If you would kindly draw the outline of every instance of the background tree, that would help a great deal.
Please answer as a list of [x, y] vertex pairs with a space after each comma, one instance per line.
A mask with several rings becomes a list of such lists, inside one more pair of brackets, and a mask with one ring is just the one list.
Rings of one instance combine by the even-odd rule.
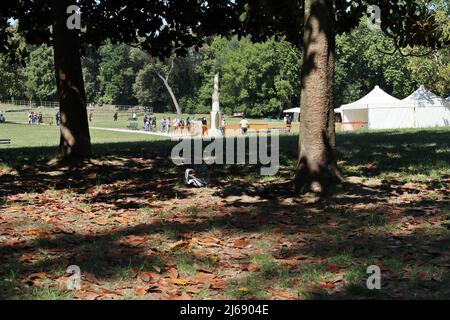
[[26, 80], [25, 71], [22, 65], [14, 57], [18, 55], [22, 55], [25, 57], [28, 53], [26, 44], [23, 38], [19, 35], [15, 26], [7, 26], [2, 32], [9, 32], [10, 36], [8, 39], [10, 46], [10, 54], [7, 52], [3, 54], [0, 53], [0, 73], [2, 76], [2, 80], [0, 83], [0, 99], [6, 100], [13, 99], [26, 99], [27, 97], [25, 93], [26, 89], [25, 84]]
[[88, 48], [85, 55], [82, 58], [82, 73], [83, 73], [87, 102], [92, 103], [98, 102], [101, 94], [100, 87], [100, 81], [99, 76], [101, 59], [99, 51], [94, 48]]
[[42, 101], [55, 100], [57, 96], [56, 93], [56, 89], [54, 71], [53, 51], [51, 47], [43, 45], [31, 51], [28, 59], [27, 60], [27, 67], [25, 70], [26, 83], [25, 81], [26, 90], [26, 94], [29, 100], [37, 100]]
[[181, 114], [182, 110], [179, 104], [176, 96], [169, 81], [170, 81], [170, 77], [173, 71], [175, 62], [175, 57], [170, 57], [166, 62], [150, 60], [149, 64], [149, 68], [154, 74], [163, 84], [172, 102], [177, 114]]
[[113, 44], [109, 42], [101, 47], [100, 46], [99, 54], [100, 58], [99, 71], [100, 102], [110, 104], [134, 105], [137, 101], [133, 96], [133, 84], [138, 67], [134, 66], [130, 57], [131, 49], [127, 44]]
[[8, 60], [6, 56], [0, 54], [0, 73], [2, 76], [2, 81], [0, 81], [0, 100], [7, 100], [14, 99], [19, 100], [29, 98], [25, 95], [26, 89], [25, 85], [26, 81], [25, 70], [17, 65], [11, 64]]
[[183, 112], [193, 113], [199, 110], [198, 94], [203, 78], [204, 80], [203, 57], [201, 50], [197, 51], [191, 48], [186, 55], [175, 59], [174, 70], [172, 71], [171, 82], [176, 96], [177, 96]]
[[425, 85], [427, 89], [445, 98], [446, 97], [450, 96], [450, 48], [447, 47], [440, 50], [434, 50], [426, 56], [418, 57], [411, 57], [409, 58], [407, 67], [416, 83]]
[[139, 104], [153, 107], [154, 112], [164, 112], [168, 111], [167, 107], [170, 103], [166, 90], [159, 79], [157, 79], [153, 71], [153, 67], [147, 64], [144, 68], [139, 71], [136, 77], [135, 81], [133, 85], [133, 92], [139, 103]]
[[366, 19], [364, 18], [356, 29], [351, 32], [336, 36], [336, 59], [334, 81], [334, 106], [338, 107], [343, 104], [355, 101], [369, 92], [377, 85], [381, 86], [385, 90], [391, 94], [399, 98], [406, 97], [418, 87], [414, 77], [411, 73], [408, 67], [411, 57], [406, 57], [397, 52], [391, 55], [386, 54], [380, 51], [392, 52], [394, 48], [391, 39], [378, 29], [372, 30], [368, 28]]
[[299, 55], [297, 50], [287, 42], [281, 39], [278, 41], [273, 38], [261, 43], [252, 43], [247, 37], [239, 40], [235, 37], [229, 40], [221, 37], [215, 37], [210, 46], [205, 47], [202, 51], [204, 55], [203, 67], [204, 79], [199, 92], [199, 101], [202, 107], [199, 111], [206, 112], [210, 109], [212, 86], [211, 80], [216, 72], [220, 73], [221, 80], [221, 104], [225, 113], [243, 112], [250, 116], [280, 115], [283, 109], [292, 105], [298, 97], [295, 93], [299, 83]]

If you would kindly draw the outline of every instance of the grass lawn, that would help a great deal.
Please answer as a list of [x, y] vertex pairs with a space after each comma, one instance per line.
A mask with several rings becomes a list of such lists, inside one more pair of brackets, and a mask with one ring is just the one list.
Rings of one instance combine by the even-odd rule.
[[[11, 139], [11, 145], [0, 146], [0, 148], [13, 148], [11, 149], [26, 147], [56, 147], [59, 143], [59, 127], [55, 126], [19, 124], [5, 123], [0, 126], [0, 138], [7, 138]], [[91, 137], [91, 142], [95, 144], [115, 143], [137, 141], [148, 141], [159, 140], [164, 139], [158, 136], [107, 131], [91, 129], [90, 133]]]
[[[258, 166], [244, 165], [211, 166], [213, 180], [208, 188], [195, 189], [186, 187], [182, 180], [185, 167], [173, 165], [169, 157], [174, 142], [140, 134], [126, 134], [91, 130], [95, 158], [75, 168], [49, 161], [54, 154], [58, 134], [56, 126], [0, 125], [0, 138], [13, 138], [14, 145], [0, 147], [0, 299], [218, 299], [263, 299], [422, 298], [448, 299], [450, 295], [450, 128], [439, 129], [349, 133], [342, 133], [337, 136], [339, 164], [350, 182], [336, 190], [334, 195], [320, 201], [311, 195], [296, 197], [285, 183], [290, 180], [295, 164], [298, 136], [280, 136], [280, 172], [274, 177], [260, 177]], [[80, 266], [83, 277], [81, 290], [66, 291], [66, 267], [73, 264]], [[382, 289], [371, 291], [366, 288], [367, 267], [374, 264], [381, 267]]]
[[[107, 111], [100, 109], [87, 111], [92, 114], [92, 120], [89, 124], [90, 126], [95, 127], [115, 128], [126, 129], [129, 124], [129, 120], [132, 116], [132, 112], [128, 112], [122, 111], [118, 113], [118, 122], [113, 121], [114, 112]], [[28, 112], [30, 111], [41, 112], [44, 117], [50, 117], [54, 120], [57, 109], [49, 108], [30, 109], [20, 106], [0, 105], [0, 108], [4, 113], [8, 121], [17, 122], [28, 122]], [[160, 129], [160, 119], [169, 117], [173, 120], [175, 117], [185, 119], [189, 117], [192, 121], [193, 119], [197, 120], [205, 116], [209, 124], [210, 118], [210, 114], [187, 114], [179, 115], [168, 113], [156, 113], [150, 116], [157, 118], [157, 128]], [[283, 124], [283, 120], [253, 119], [249, 119], [249, 123], [262, 123]], [[239, 117], [233, 117], [225, 115], [225, 117], [227, 124], [237, 124], [242, 119]], [[143, 127], [143, 123], [144, 113], [137, 113], [140, 128]]]

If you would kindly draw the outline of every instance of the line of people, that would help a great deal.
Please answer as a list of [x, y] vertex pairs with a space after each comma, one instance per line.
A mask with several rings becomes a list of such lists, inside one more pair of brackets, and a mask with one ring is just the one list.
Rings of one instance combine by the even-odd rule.
[[36, 113], [32, 111], [28, 113], [28, 123], [31, 124], [42, 124], [43, 122], [43, 117], [42, 113]]
[[[207, 126], [207, 121], [205, 117], [198, 121], [192, 120], [188, 117], [185, 119], [174, 118], [172, 122], [171, 117], [163, 117], [160, 121], [160, 132], [163, 133], [169, 134], [171, 130], [187, 129], [189, 133], [194, 126]], [[144, 131], [155, 132], [157, 131], [157, 121], [156, 117], [150, 117], [146, 114], [143, 121], [144, 123]], [[133, 116], [133, 120], [137, 120], [137, 117]]]
[[144, 130], [147, 131], [155, 132], [157, 131], [156, 126], [157, 128], [157, 122], [156, 117], [148, 117], [146, 114], [144, 117]]

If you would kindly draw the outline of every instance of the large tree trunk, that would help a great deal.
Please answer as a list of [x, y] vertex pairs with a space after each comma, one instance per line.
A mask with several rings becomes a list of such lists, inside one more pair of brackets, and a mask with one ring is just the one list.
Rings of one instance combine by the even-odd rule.
[[60, 106], [61, 122], [60, 149], [61, 153], [64, 158], [83, 158], [91, 156], [91, 146], [87, 114], [86, 105], [86, 98], [82, 73], [78, 30], [69, 30], [66, 24], [68, 16], [66, 12], [68, 6], [72, 4], [69, 0], [52, 0], [53, 30], [53, 41], [55, 68], [56, 77]]
[[337, 167], [335, 153], [335, 136], [334, 111], [332, 97], [332, 91], [335, 57], [334, 11], [333, 0], [305, 0], [305, 22], [303, 46], [303, 57], [301, 75], [301, 110], [298, 164], [296, 170], [295, 185], [298, 192], [308, 192], [323, 193], [328, 192], [330, 188], [342, 179]]

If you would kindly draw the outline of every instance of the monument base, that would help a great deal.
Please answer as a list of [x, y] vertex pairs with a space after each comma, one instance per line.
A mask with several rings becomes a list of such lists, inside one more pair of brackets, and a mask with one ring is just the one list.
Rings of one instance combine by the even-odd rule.
[[209, 130], [208, 131], [208, 136], [211, 137], [222, 137], [223, 135], [223, 133], [221, 129], [221, 124], [222, 116], [220, 111], [212, 111], [211, 114], [211, 126]]

